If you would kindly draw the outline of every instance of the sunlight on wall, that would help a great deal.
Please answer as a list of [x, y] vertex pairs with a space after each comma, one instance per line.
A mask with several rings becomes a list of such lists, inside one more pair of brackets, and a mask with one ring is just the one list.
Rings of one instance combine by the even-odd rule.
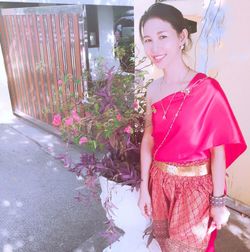
[[7, 82], [7, 78], [5, 70], [4, 63], [1, 46], [0, 47], [0, 91], [1, 89], [0, 96], [0, 115], [1, 113], [0, 119], [0, 123], [12, 122], [13, 117], [11, 105], [8, 87]]

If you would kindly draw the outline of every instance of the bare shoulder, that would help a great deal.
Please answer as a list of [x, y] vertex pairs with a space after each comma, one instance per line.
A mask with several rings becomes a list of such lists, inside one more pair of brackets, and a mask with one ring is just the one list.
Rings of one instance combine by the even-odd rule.
[[155, 98], [155, 96], [157, 92], [157, 88], [159, 85], [159, 84], [161, 77], [157, 79], [156, 79], [151, 82], [147, 88], [147, 97], [150, 102], [152, 102]]

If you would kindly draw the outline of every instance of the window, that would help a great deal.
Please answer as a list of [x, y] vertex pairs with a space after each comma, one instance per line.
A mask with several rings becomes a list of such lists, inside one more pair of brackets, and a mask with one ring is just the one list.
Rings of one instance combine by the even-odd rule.
[[95, 5], [87, 5], [86, 7], [87, 19], [87, 23], [88, 41], [88, 47], [91, 48], [95, 47], [99, 47], [99, 34], [98, 23], [97, 6]]

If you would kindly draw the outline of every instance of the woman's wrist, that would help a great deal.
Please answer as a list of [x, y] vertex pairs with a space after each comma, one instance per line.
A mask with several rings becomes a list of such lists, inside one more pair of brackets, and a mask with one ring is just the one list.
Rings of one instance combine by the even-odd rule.
[[141, 183], [140, 188], [142, 191], [146, 191], [144, 190], [148, 191], [148, 181], [143, 181], [142, 179]]
[[225, 195], [223, 190], [222, 192], [221, 190], [217, 192], [216, 193], [214, 189], [212, 196], [217, 197], [221, 197]]
[[209, 198], [210, 204], [210, 206], [213, 207], [224, 207], [226, 204], [226, 195], [225, 194], [218, 196], [210, 195], [210, 200]]

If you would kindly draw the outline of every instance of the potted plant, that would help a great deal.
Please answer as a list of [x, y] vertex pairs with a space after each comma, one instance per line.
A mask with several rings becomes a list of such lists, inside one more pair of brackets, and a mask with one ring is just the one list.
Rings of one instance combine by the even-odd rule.
[[[65, 105], [63, 102], [60, 109], [53, 119], [53, 125], [59, 128], [63, 139], [69, 143], [73, 143], [82, 147], [83, 152], [79, 162], [75, 164], [68, 163], [67, 166], [69, 170], [79, 176], [83, 177], [85, 188], [87, 187], [93, 197], [96, 197], [97, 191], [96, 186], [100, 183], [102, 191], [101, 196], [101, 200], [108, 219], [107, 225], [107, 229], [104, 235], [110, 243], [116, 241], [120, 234], [117, 231], [116, 226], [120, 227], [126, 233], [118, 241], [104, 251], [130, 251], [145, 252], [149, 250], [145, 247], [147, 242], [142, 236], [144, 231], [149, 223], [141, 214], [137, 205], [138, 195], [138, 191], [140, 183], [140, 146], [144, 129], [144, 116], [146, 107], [145, 100], [145, 92], [146, 88], [149, 83], [144, 84], [144, 72], [140, 71], [133, 73], [125, 73], [113, 67], [106, 71], [101, 67], [101, 79], [97, 80], [91, 85], [87, 97], [75, 96], [71, 94]], [[64, 78], [58, 81], [66, 85], [70, 78]], [[86, 200], [84, 194], [79, 191], [78, 199]], [[65, 157], [61, 156], [62, 159], [67, 160]]]

